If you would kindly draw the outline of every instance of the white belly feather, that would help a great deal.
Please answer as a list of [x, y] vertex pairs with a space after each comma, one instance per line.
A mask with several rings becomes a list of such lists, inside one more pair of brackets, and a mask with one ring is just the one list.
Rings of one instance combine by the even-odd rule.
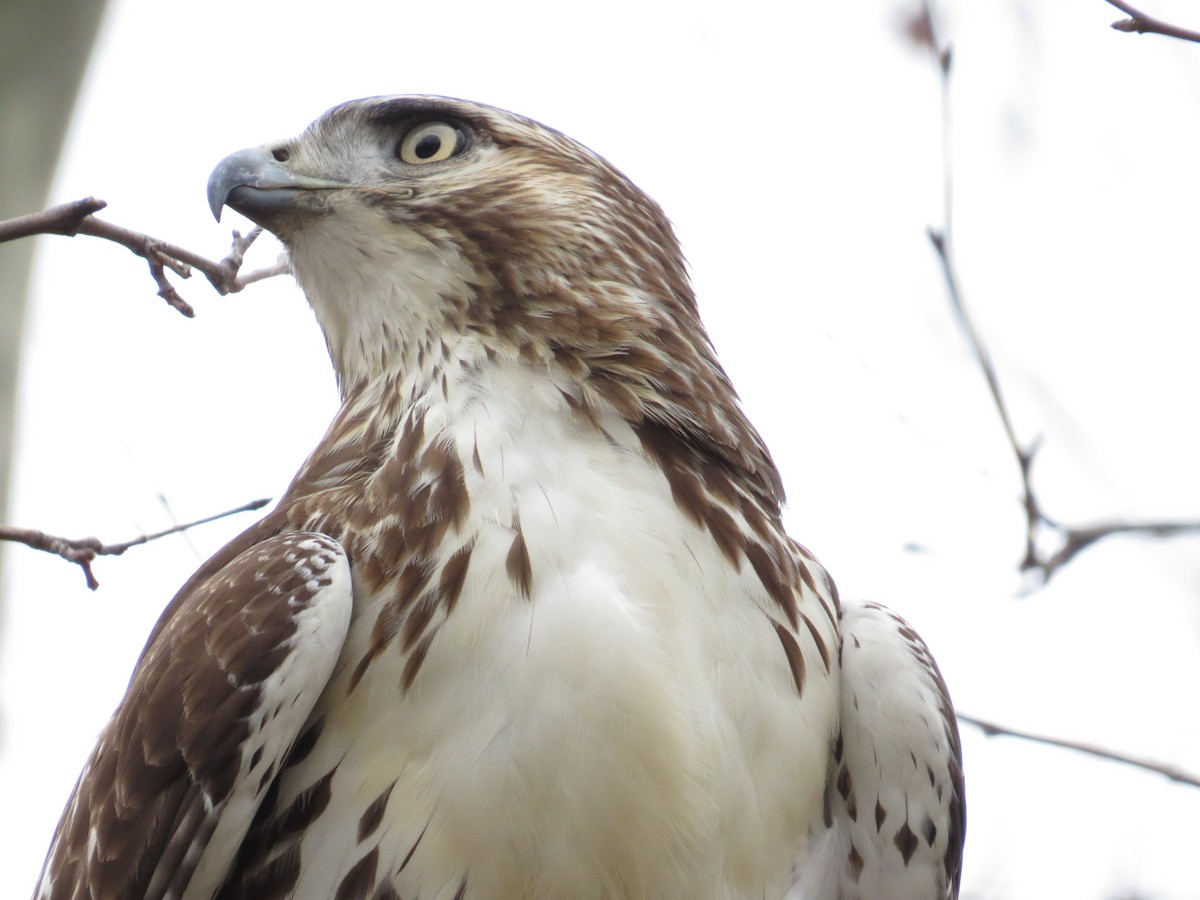
[[[377, 844], [379, 881], [392, 872], [400, 895], [450, 899], [467, 878], [471, 897], [779, 897], [785, 893], [809, 831], [819, 823], [827, 755], [836, 725], [834, 678], [811, 677], [801, 699], [766, 608], [770, 603], [751, 566], [731, 567], [711, 538], [678, 511], [662, 473], [645, 459], [630, 427], [616, 415], [601, 422], [608, 435], [573, 424], [556, 389], [515, 369], [469, 391], [452, 392], [446, 409], [428, 411], [426, 437], [451, 441], [466, 471], [471, 514], [453, 544], [475, 540], [465, 584], [453, 611], [441, 625], [409, 690], [401, 690], [404, 654], [384, 652], [347, 697], [349, 672], [367, 647], [380, 597], [360, 597], [341, 666], [321, 703], [326, 733], [355, 736], [350, 748], [324, 741], [284, 779], [283, 799], [335, 768], [329, 809], [304, 837], [300, 897], [331, 897], [345, 872], [370, 847], [322, 826], [355, 817], [393, 783]], [[524, 535], [532, 572], [530, 596], [522, 596], [505, 571], [516, 521]]]

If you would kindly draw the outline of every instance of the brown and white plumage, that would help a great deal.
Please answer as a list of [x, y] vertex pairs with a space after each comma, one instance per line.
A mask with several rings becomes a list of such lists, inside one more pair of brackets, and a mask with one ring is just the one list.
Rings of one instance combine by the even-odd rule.
[[606, 162], [559, 133], [503, 111], [441, 97], [392, 97], [350, 102], [327, 113], [299, 138], [234, 154], [215, 170], [209, 190], [215, 213], [226, 203], [279, 234], [328, 342], [344, 405], [274, 511], [205, 564], [165, 610], [61, 820], [36, 896], [40, 898], [779, 898], [954, 898], [964, 830], [962, 780], [953, 710], [931, 656], [909, 627], [878, 606], [841, 607], [825, 569], [782, 530], [782, 483], [765, 447], [745, 416], [702, 328], [677, 242], [659, 208]]
[[829, 792], [839, 849], [849, 862], [839, 870], [840, 898], [889, 898], [899, 900], [957, 896], [965, 827], [961, 749], [949, 694], [938, 668], [925, 643], [902, 618], [877, 603], [843, 604], [840, 624], [842, 633], [840, 735], [835, 750]]

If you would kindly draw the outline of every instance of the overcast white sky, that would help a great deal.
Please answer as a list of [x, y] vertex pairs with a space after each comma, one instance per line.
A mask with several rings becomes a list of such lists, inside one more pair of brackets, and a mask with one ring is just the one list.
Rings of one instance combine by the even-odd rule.
[[[953, 320], [924, 226], [941, 221], [940, 96], [934, 67], [904, 42], [899, 25], [914, 0], [864, 0], [855, 4], [661, 3], [251, 4], [238, 0], [186, 5], [114, 0], [85, 86], [52, 199], [106, 198], [108, 218], [219, 257], [229, 234], [208, 217], [203, 190], [211, 166], [232, 150], [296, 133], [329, 105], [375, 93], [439, 92], [509, 107], [564, 130], [608, 157], [664, 205], [681, 235], [716, 346], [785, 474], [792, 532], [826, 561], [845, 595], [886, 601], [912, 620], [934, 648], [960, 710], [1020, 727], [1086, 740], [1200, 771], [1200, 540], [1102, 545], [1080, 558], [1043, 591], [1021, 597], [1019, 482], [992, 409]], [[1021, 437], [1045, 439], [1035, 478], [1048, 511], [1073, 524], [1107, 517], [1200, 518], [1196, 250], [1200, 236], [1200, 47], [1109, 31], [1117, 12], [1099, 0], [965, 0], [941, 4], [944, 32], [953, 44], [954, 235], [964, 292], [993, 348]], [[24, 365], [12, 522], [68, 535], [96, 534], [113, 541], [280, 492], [327, 425], [337, 401], [323, 345], [302, 296], [284, 279], [221, 299], [196, 279], [180, 288], [199, 314], [188, 322], [160, 303], [142, 263], [114, 245], [49, 237], [40, 245]], [[0, 677], [0, 897], [29, 893], [59, 812], [159, 610], [199, 562], [252, 520], [247, 516], [98, 562], [99, 593], [89, 595], [77, 568], [22, 548], [7, 550]], [[964, 896], [998, 900], [1200, 897], [1195, 861], [1200, 793], [1149, 774], [1015, 741], [989, 739], [964, 728], [969, 807]], [[1159, 15], [1200, 28], [1200, 11], [1183, 0], [1146, 0]]]

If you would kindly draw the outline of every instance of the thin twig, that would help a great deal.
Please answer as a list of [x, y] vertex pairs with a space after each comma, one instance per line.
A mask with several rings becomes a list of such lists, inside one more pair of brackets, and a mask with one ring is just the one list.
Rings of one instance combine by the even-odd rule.
[[48, 534], [34, 529], [26, 529], [0, 525], [0, 540], [20, 543], [35, 549], [55, 554], [68, 561], [77, 564], [83, 569], [89, 590], [95, 590], [100, 586], [91, 569], [91, 562], [98, 556], [113, 556], [120, 555], [130, 548], [204, 524], [239, 513], [260, 509], [269, 503], [270, 498], [251, 501], [236, 508], [150, 534], [145, 534], [120, 543], [106, 544], [94, 537], [70, 539]]
[[194, 310], [177, 292], [167, 277], [166, 268], [182, 278], [190, 278], [193, 268], [201, 271], [217, 291], [223, 295], [240, 291], [247, 285], [284, 272], [287, 267], [283, 262], [241, 276], [240, 271], [246, 251], [262, 232], [258, 226], [245, 236], [234, 230], [231, 252], [223, 259], [214, 261], [187, 249], [96, 217], [94, 213], [106, 207], [105, 202], [90, 197], [31, 214], [0, 222], [0, 242], [42, 234], [74, 236], [81, 234], [100, 238], [120, 244], [147, 261], [161, 297], [184, 316], [194, 317]]
[[[1022, 572], [1039, 566], [1039, 549], [1036, 538], [1044, 519], [1032, 488], [1031, 477], [1032, 462], [1038, 445], [1036, 441], [1028, 447], [1023, 446], [1017, 437], [991, 356], [964, 303], [955, 268], [949, 250], [946, 232], [929, 227], [927, 233], [941, 263], [944, 279], [953, 309], [983, 375], [1010, 447], [1017, 461], [1022, 482], [1023, 504], [1026, 520], [1026, 550], [1021, 565]], [[1044, 578], [1048, 579], [1050, 573], [1045, 573]]]
[[1111, 27], [1116, 30], [1128, 33], [1157, 34], [1200, 44], [1200, 32], [1182, 28], [1163, 21], [1148, 15], [1121, 0], [1107, 0], [1108, 3], [1127, 14], [1129, 18], [1113, 22]]
[[1154, 522], [1142, 523], [1120, 522], [1104, 523], [1086, 527], [1066, 528], [1053, 522], [1039, 510], [1038, 514], [1042, 523], [1060, 532], [1062, 536], [1062, 545], [1057, 551], [1047, 557], [1039, 556], [1032, 565], [1025, 567], [1039, 570], [1044, 581], [1048, 581], [1053, 574], [1081, 551], [1105, 538], [1119, 534], [1160, 538], [1181, 536], [1191, 534], [1200, 534], [1200, 522]]
[[[1200, 532], [1200, 521], [1130, 523], [1126, 522], [1108, 522], [1076, 527], [1066, 526], [1049, 516], [1041, 506], [1032, 484], [1032, 468], [1040, 442], [1038, 438], [1024, 445], [1017, 435], [992, 357], [966, 306], [953, 259], [950, 225], [952, 221], [951, 195], [953, 178], [949, 139], [950, 119], [949, 102], [950, 48], [940, 45], [929, 0], [924, 0], [922, 10], [928, 21], [926, 32], [929, 37], [926, 45], [938, 64], [942, 85], [943, 118], [944, 222], [942, 228], [928, 227], [927, 234], [940, 262], [951, 305], [986, 383], [988, 391], [1019, 469], [1022, 489], [1022, 504], [1025, 517], [1025, 553], [1020, 565], [1021, 572], [1036, 572], [1043, 586], [1080, 552], [1106, 538], [1117, 534], [1168, 537]], [[1057, 537], [1057, 549], [1049, 553], [1043, 546], [1043, 538], [1049, 532]]]
[[940, 229], [927, 227], [927, 235], [938, 256], [952, 307], [983, 375], [1009, 444], [1018, 462], [1022, 482], [1026, 529], [1026, 553], [1021, 565], [1022, 571], [1036, 565], [1038, 550], [1035, 539], [1041, 518], [1029, 476], [1037, 442], [1026, 449], [1019, 441], [1001, 389], [999, 379], [989, 351], [973, 322], [964, 302], [950, 248], [953, 218], [953, 166], [951, 154], [950, 63], [952, 57], [950, 46], [941, 44], [930, 0], [923, 0], [922, 11], [928, 21], [929, 49], [937, 62], [940, 79], [942, 111], [943, 224]]
[[1006, 736], [1069, 750], [1128, 765], [1158, 774], [1178, 783], [1200, 788], [1200, 777], [1176, 766], [1112, 751], [1089, 743], [1046, 736], [1011, 728], [960, 713], [956, 716], [960, 722], [977, 727], [988, 737]]

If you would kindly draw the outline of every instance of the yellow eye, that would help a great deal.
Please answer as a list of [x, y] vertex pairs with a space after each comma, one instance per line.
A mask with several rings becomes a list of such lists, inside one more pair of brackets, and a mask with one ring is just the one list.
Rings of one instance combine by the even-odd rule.
[[465, 143], [465, 136], [460, 130], [445, 122], [433, 121], [416, 126], [404, 136], [397, 152], [401, 161], [411, 164], [424, 164], [442, 161], [454, 155], [462, 149]]

